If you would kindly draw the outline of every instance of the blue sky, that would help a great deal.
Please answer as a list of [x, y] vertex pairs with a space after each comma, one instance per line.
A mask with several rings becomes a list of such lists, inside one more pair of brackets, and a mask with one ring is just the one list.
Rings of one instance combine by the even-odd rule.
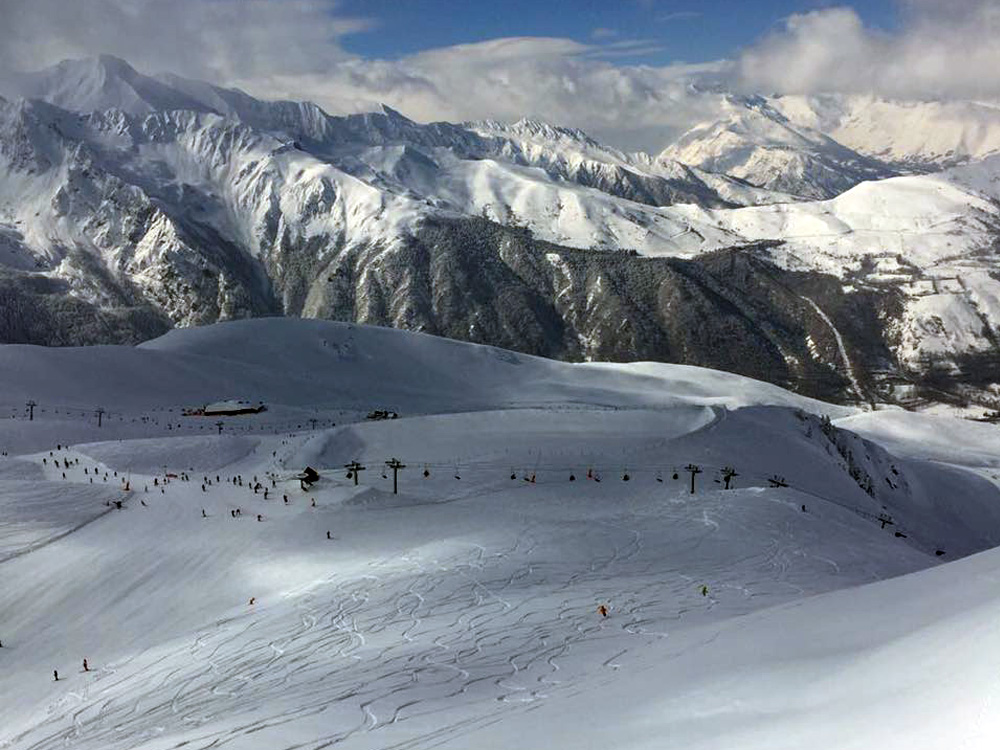
[[[620, 58], [623, 63], [663, 64], [676, 61], [703, 62], [726, 57], [779, 27], [789, 15], [829, 7], [835, 3], [812, 0], [618, 0], [493, 0], [487, 3], [470, 0], [343, 0], [338, 9], [346, 15], [370, 18], [375, 22], [372, 30], [346, 35], [340, 42], [345, 49], [363, 57], [393, 59], [430, 49], [503, 37], [526, 36], [567, 37], [583, 42], [608, 43], [624, 40], [650, 40], [661, 49], [638, 55], [625, 54]], [[849, 3], [869, 27], [891, 30], [896, 26], [897, 4], [889, 0], [867, 0], [862, 3]]]

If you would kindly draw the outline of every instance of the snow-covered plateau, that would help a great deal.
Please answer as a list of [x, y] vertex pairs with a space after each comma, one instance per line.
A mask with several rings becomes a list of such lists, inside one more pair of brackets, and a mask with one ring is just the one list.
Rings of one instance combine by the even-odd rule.
[[[825, 403], [734, 374], [669, 363], [566, 363], [404, 331], [334, 322], [270, 318], [178, 330], [138, 346], [65, 347], [0, 345], [0, 748], [90, 750], [192, 748], [823, 748], [995, 748], [1000, 725], [992, 700], [999, 686], [1000, 447], [994, 426], [896, 410], [866, 411]], [[233, 399], [266, 404], [266, 411], [234, 417], [183, 416], [184, 410]], [[299, 480], [307, 465], [320, 475], [311, 485]]]

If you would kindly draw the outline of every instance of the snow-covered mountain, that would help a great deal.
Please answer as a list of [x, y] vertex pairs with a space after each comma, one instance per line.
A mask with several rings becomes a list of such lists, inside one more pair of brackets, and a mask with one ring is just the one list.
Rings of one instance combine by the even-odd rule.
[[659, 159], [693, 165], [708, 171], [735, 176], [764, 188], [793, 194], [805, 199], [831, 198], [863, 181], [880, 179], [895, 174], [886, 164], [852, 150], [819, 131], [793, 122], [763, 97], [729, 97], [724, 102], [723, 111], [718, 119], [695, 127], [661, 152]]
[[[338, 118], [309, 103], [259, 101], [242, 92], [170, 76], [147, 77], [115, 57], [67, 62], [12, 83], [0, 105], [0, 331], [2, 340], [64, 344], [143, 340], [168, 329], [248, 316], [288, 315], [351, 320], [420, 330], [567, 359], [668, 360], [729, 369], [829, 398], [865, 401], [940, 393], [963, 381], [987, 404], [998, 350], [994, 241], [1000, 221], [993, 161], [943, 173], [887, 179], [904, 159], [874, 159], [874, 140], [853, 151], [824, 132], [858, 127], [860, 113], [835, 117], [827, 100], [730, 98], [726, 118], [694, 130], [658, 156], [622, 153], [576, 130], [533, 121], [419, 124], [390, 109]], [[924, 170], [931, 152], [966, 127], [941, 136], [919, 159]], [[986, 134], [968, 154], [988, 152]], [[836, 196], [832, 201], [804, 201], [809, 195]]]
[[968, 380], [995, 392], [1000, 328], [1000, 266], [997, 241], [1000, 236], [1000, 157], [930, 175], [900, 177], [858, 186], [829, 201], [754, 207], [724, 212], [710, 212], [722, 228], [751, 239], [782, 239], [768, 250], [771, 259], [783, 268], [823, 273], [838, 278], [851, 293], [881, 295], [886, 302], [883, 324], [887, 343], [902, 366], [912, 371], [942, 369], [959, 381]]
[[928, 170], [985, 158], [1000, 152], [1000, 104], [995, 102], [945, 101], [900, 101], [871, 96], [829, 94], [813, 96], [789, 96], [769, 97], [768, 104], [797, 126], [817, 130], [860, 153], [904, 169]]

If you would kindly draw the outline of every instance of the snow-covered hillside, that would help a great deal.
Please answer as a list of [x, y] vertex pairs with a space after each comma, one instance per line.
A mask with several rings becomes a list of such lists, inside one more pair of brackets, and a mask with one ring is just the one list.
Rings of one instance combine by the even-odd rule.
[[770, 97], [769, 104], [798, 126], [818, 130], [857, 152], [902, 167], [929, 169], [985, 158], [1000, 152], [1000, 107], [994, 102], [946, 101], [900, 101], [871, 96], [831, 94], [811, 97], [795, 96]]
[[[14, 82], [0, 109], [0, 340], [57, 344], [142, 341], [172, 328], [252, 316], [283, 315], [350, 320], [435, 333], [573, 360], [661, 359], [735, 370], [821, 396], [859, 402], [889, 400], [922, 403], [960, 396], [993, 407], [999, 346], [995, 243], [999, 219], [996, 158], [940, 172], [891, 178], [911, 147], [918, 170], [990, 153], [994, 136], [987, 105], [925, 107], [857, 98], [728, 97], [723, 118], [696, 128], [657, 156], [623, 153], [573, 129], [536, 121], [419, 124], [390, 109], [336, 118], [310, 103], [259, 101], [242, 92], [166, 75], [147, 77], [114, 57], [68, 62]], [[888, 132], [877, 124], [897, 110], [926, 125]], [[902, 139], [903, 133], [934, 131], [927, 143]], [[847, 138], [866, 129], [887, 139]]]
[[996, 239], [1000, 230], [1000, 160], [996, 158], [930, 175], [901, 177], [860, 185], [829, 201], [759, 207], [712, 213], [720, 228], [750, 239], [782, 239], [782, 244], [769, 252], [785, 268], [818, 271], [836, 276], [850, 286], [892, 290], [901, 296], [902, 308], [889, 327], [893, 349], [903, 364], [917, 371], [926, 361], [939, 359], [953, 367], [963, 356], [994, 355], [1000, 324], [1000, 283], [997, 279]]
[[[799, 747], [989, 747], [997, 721], [974, 710], [991, 681], [996, 554], [982, 551], [1000, 541], [1000, 493], [991, 478], [991, 437], [967, 437], [969, 451], [948, 467], [917, 457], [899, 440], [896, 454], [837, 427], [860, 419], [853, 410], [810, 400], [742, 377], [670, 364], [572, 365], [400, 331], [323, 322], [273, 319], [229, 323], [172, 333], [140, 347], [0, 347], [0, 379], [11, 418], [0, 421], [0, 746], [7, 748], [322, 747]], [[267, 412], [221, 420], [180, 416], [183, 408], [236, 397], [266, 401]], [[308, 464], [322, 477], [306, 490], [295, 477]], [[397, 419], [365, 421], [372, 408], [398, 411]], [[904, 438], [908, 428], [889, 419], [881, 433]], [[394, 494], [390, 458], [403, 462]], [[865, 429], [876, 431], [882, 412], [865, 416]], [[357, 479], [343, 468], [354, 460], [363, 466]], [[950, 419], [922, 418], [950, 430]]]
[[733, 97], [726, 99], [719, 119], [694, 127], [661, 152], [659, 160], [680, 162], [712, 172], [731, 175], [763, 188], [795, 195], [802, 199], [830, 198], [863, 181], [889, 177], [894, 173], [887, 165], [850, 149], [816, 129], [794, 123], [762, 97]]

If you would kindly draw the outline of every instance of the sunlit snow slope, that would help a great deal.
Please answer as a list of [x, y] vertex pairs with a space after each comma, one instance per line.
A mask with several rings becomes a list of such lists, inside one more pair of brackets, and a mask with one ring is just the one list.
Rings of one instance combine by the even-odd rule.
[[[568, 365], [402, 331], [276, 318], [179, 331], [138, 348], [0, 348], [4, 416], [0, 431], [0, 748], [110, 748], [749, 747], [986, 747], [996, 716], [979, 710], [994, 685], [996, 553], [982, 551], [1000, 540], [1000, 496], [990, 476], [990, 437], [974, 438], [973, 457], [944, 466], [918, 458], [903, 441], [896, 455], [841, 428], [859, 415], [738, 376], [670, 365]], [[225, 418], [181, 416], [181, 409], [225, 398], [266, 401], [263, 414]], [[322, 474], [306, 491], [294, 476], [308, 464]], [[398, 411], [398, 419], [366, 421], [373, 408]], [[400, 458], [398, 495], [384, 461]], [[354, 460], [363, 465], [357, 484], [343, 467]], [[887, 421], [883, 434], [906, 432]]]

